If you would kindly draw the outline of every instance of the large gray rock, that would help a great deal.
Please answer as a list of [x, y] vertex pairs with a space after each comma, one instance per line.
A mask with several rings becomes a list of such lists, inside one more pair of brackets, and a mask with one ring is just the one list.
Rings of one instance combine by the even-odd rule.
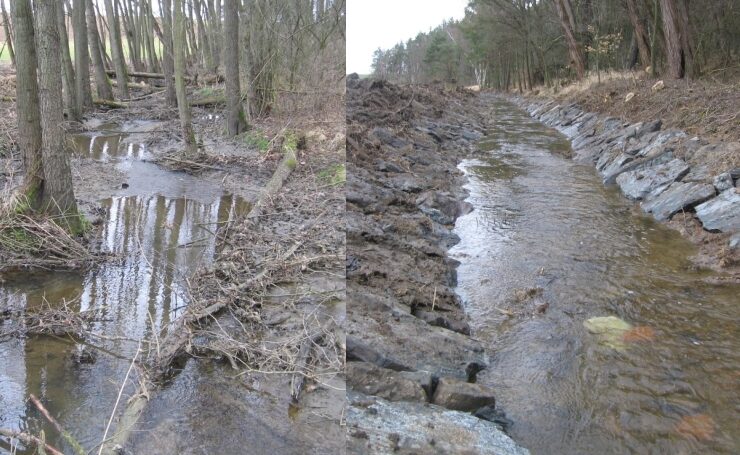
[[696, 207], [696, 214], [701, 221], [705, 229], [712, 231], [732, 232], [736, 231], [740, 231], [740, 189], [732, 188], [721, 193], [716, 197]]
[[642, 203], [642, 209], [648, 213], [652, 213], [655, 218], [661, 221], [667, 220], [674, 214], [684, 209], [690, 208], [709, 199], [715, 195], [715, 190], [713, 185], [693, 182], [691, 183], [674, 182], [670, 186], [655, 197], [648, 196], [646, 201]]
[[686, 163], [679, 159], [675, 159], [667, 163], [647, 168], [622, 173], [616, 179], [617, 184], [619, 185], [623, 193], [629, 198], [635, 200], [643, 199], [646, 195], [654, 191], [660, 187], [666, 185], [679, 179], [689, 171], [689, 167]]
[[713, 184], [716, 189], [720, 192], [722, 192], [731, 188], [734, 186], [733, 178], [729, 172], [725, 172], [716, 176], [713, 180]]
[[393, 401], [403, 401], [426, 402], [428, 398], [422, 385], [431, 386], [431, 374], [422, 372], [400, 372], [383, 368], [364, 362], [346, 362], [346, 378], [348, 387], [363, 394], [376, 396]]
[[471, 454], [490, 455], [527, 455], [529, 451], [519, 446], [493, 423], [463, 412], [447, 410], [433, 405], [404, 402], [390, 402], [380, 399], [374, 399], [351, 392], [347, 394], [349, 403], [346, 414], [347, 428], [347, 454], [434, 454], [467, 455]]
[[433, 403], [454, 410], [472, 412], [485, 406], [490, 406], [495, 404], [495, 398], [492, 390], [482, 385], [475, 383], [464, 382], [453, 378], [440, 378], [433, 398]]

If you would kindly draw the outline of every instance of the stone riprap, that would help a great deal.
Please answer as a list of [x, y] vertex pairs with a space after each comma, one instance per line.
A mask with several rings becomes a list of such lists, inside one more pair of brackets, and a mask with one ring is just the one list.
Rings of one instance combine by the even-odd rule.
[[[527, 111], [531, 116], [560, 131], [572, 141], [574, 160], [594, 165], [603, 178], [605, 184], [617, 184], [625, 196], [641, 203], [643, 210], [661, 221], [669, 220], [676, 212], [695, 211], [697, 217], [707, 231], [736, 233], [740, 231], [740, 169], [718, 169], [710, 164], [713, 154], [740, 152], [740, 143], [720, 143], [706, 144], [698, 138], [689, 138], [681, 130], [662, 130], [662, 123], [659, 119], [649, 122], [628, 123], [613, 117], [602, 116], [584, 111], [574, 103], [562, 105], [553, 100], [515, 97], [511, 100]], [[677, 149], [692, 155], [694, 164], [690, 164], [676, 156]]]

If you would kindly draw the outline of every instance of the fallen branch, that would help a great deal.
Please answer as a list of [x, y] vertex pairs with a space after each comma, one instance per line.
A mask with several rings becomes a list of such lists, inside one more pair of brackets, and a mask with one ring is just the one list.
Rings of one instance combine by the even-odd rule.
[[296, 371], [291, 379], [291, 397], [294, 403], [298, 403], [300, 399], [300, 395], [303, 389], [306, 377], [306, 372], [308, 368], [309, 360], [313, 345], [318, 342], [323, 335], [323, 331], [303, 341], [300, 347], [298, 357], [296, 364]]
[[190, 101], [190, 105], [194, 107], [202, 107], [209, 106], [222, 105], [226, 103], [225, 97], [221, 96], [215, 96], [213, 97], [209, 97]]
[[93, 101], [95, 105], [112, 108], [115, 109], [121, 109], [128, 108], [130, 104], [114, 101], [112, 100], [96, 99]]
[[5, 429], [0, 429], [0, 435], [13, 439], [18, 439], [28, 446], [34, 445], [45, 450], [52, 455], [64, 455], [61, 451], [52, 446], [41, 439], [37, 437], [27, 433]]
[[35, 395], [30, 394], [29, 399], [48, 421], [62, 436], [73, 449], [77, 455], [86, 455], [87, 453], [77, 440], [67, 431], [61, 426], [57, 420], [53, 418], [49, 412]]

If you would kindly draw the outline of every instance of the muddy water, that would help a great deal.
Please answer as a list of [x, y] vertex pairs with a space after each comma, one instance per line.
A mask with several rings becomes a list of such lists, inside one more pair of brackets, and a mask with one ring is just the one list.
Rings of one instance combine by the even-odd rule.
[[[740, 286], [707, 284], [713, 273], [693, 270], [689, 260], [693, 247], [676, 233], [642, 215], [613, 188], [604, 188], [592, 167], [575, 164], [559, 154], [570, 147], [562, 135], [530, 119], [524, 112], [509, 104], [495, 100], [495, 126], [479, 145], [486, 152], [481, 159], [462, 162], [475, 211], [457, 220], [456, 231], [463, 241], [453, 249], [453, 257], [461, 261], [458, 290], [471, 316], [477, 336], [488, 342], [493, 364], [479, 379], [498, 390], [498, 404], [515, 424], [509, 429], [513, 438], [536, 453], [550, 454], [665, 453], [738, 453], [740, 440], [738, 392], [740, 388]], [[607, 343], [584, 328], [583, 321], [597, 316], [617, 316], [639, 329], [620, 336], [616, 343]]]
[[[182, 312], [189, 302], [183, 279], [212, 259], [216, 251], [215, 235], [226, 222], [247, 211], [249, 204], [243, 200], [223, 193], [218, 186], [182, 174], [169, 172], [143, 160], [147, 155], [145, 145], [131, 142], [128, 134], [106, 134], [74, 137], [77, 153], [95, 160], [112, 162], [127, 178], [128, 188], [121, 188], [113, 197], [102, 200], [100, 243], [103, 251], [111, 254], [112, 259], [85, 273], [49, 273], [5, 275], [0, 285], [0, 308], [54, 306], [66, 301], [76, 310], [99, 309], [102, 320], [94, 325], [94, 332], [102, 336], [90, 338], [87, 345], [68, 339], [45, 337], [13, 338], [0, 343], [0, 428], [21, 429], [36, 434], [43, 428], [49, 442], [68, 453], [70, 448], [27, 401], [29, 394], [37, 395], [66, 429], [76, 436], [85, 448], [90, 449], [100, 442], [121, 384], [140, 339], [150, 340]], [[13, 321], [5, 321], [0, 327], [0, 333], [12, 327]], [[0, 453], [9, 448], [0, 445]]]

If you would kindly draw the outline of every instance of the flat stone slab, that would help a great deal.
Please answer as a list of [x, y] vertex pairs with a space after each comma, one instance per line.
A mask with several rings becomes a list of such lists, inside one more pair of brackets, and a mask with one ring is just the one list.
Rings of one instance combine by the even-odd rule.
[[424, 382], [430, 388], [432, 380], [430, 373], [416, 372], [402, 372], [381, 368], [367, 362], [347, 362], [346, 367], [347, 386], [354, 390], [367, 395], [377, 396], [392, 401], [403, 401], [426, 402], [427, 395], [423, 387]]
[[638, 200], [642, 199], [650, 193], [662, 186], [669, 184], [679, 179], [689, 171], [690, 167], [683, 161], [679, 159], [675, 159], [667, 163], [651, 167], [622, 173], [617, 177], [616, 182], [627, 197], [634, 200]]
[[720, 194], [716, 197], [696, 207], [696, 214], [702, 223], [705, 229], [712, 231], [733, 232], [740, 231], [740, 189], [736, 188], [730, 188]]
[[658, 220], [663, 221], [667, 220], [676, 213], [684, 209], [690, 208], [711, 198], [715, 195], [714, 185], [694, 182], [688, 183], [674, 182], [664, 191], [655, 197], [648, 196], [648, 199], [642, 203], [642, 208], [645, 212], [650, 213]]
[[392, 402], [348, 392], [349, 403], [346, 414], [347, 428], [347, 454], [354, 454], [445, 454], [458, 455], [469, 454], [492, 455], [527, 455], [529, 451], [519, 446], [493, 423], [463, 412], [447, 410], [434, 405], [404, 402]]
[[486, 406], [491, 406], [495, 404], [495, 398], [492, 390], [480, 384], [465, 382], [450, 378], [440, 378], [433, 399], [433, 403], [453, 410], [472, 412]]

